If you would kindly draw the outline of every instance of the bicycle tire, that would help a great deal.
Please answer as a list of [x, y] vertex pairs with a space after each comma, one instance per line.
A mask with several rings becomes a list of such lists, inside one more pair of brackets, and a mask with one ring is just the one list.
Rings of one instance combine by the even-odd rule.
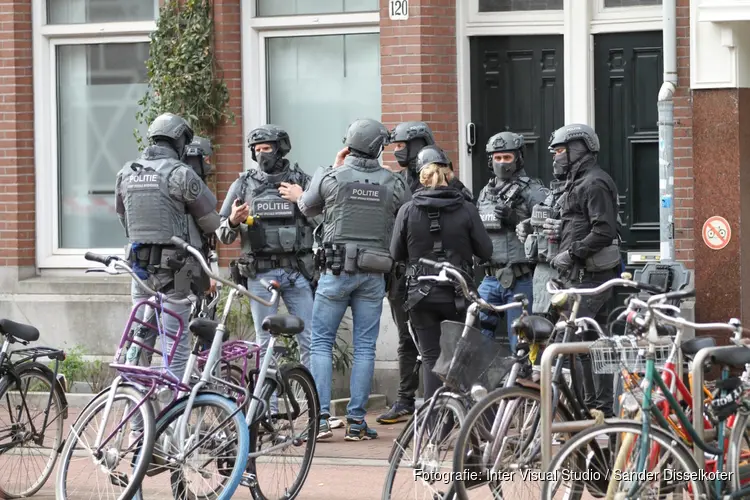
[[[594, 439], [594, 435], [631, 433], [638, 435], [642, 434], [643, 427], [641, 422], [626, 420], [617, 420], [612, 422], [593, 426], [573, 435], [552, 459], [544, 474], [553, 474], [557, 471], [562, 470], [567, 457], [582, 444]], [[687, 447], [685, 446], [672, 435], [659, 428], [651, 426], [649, 430], [649, 437], [659, 444], [661, 450], [670, 450], [693, 478], [701, 477], [698, 467]], [[692, 482], [694, 498], [708, 498], [707, 494], [708, 490], [704, 481], [693, 480]], [[553, 481], [543, 481], [541, 499], [551, 499], [551, 490]], [[583, 493], [583, 486], [578, 493], [580, 498]]]
[[[400, 460], [403, 455], [406, 448], [413, 439], [415, 434], [415, 429], [422, 421], [421, 419], [429, 418], [429, 413], [425, 411], [421, 411], [416, 413], [409, 421], [405, 430], [394, 443], [391, 454], [389, 467], [383, 489], [382, 494], [382, 500], [396, 500], [403, 497], [393, 497], [394, 478], [398, 470]], [[454, 415], [458, 417], [458, 423], [459, 427], [463, 427], [467, 413], [465, 406], [461, 401], [454, 396], [447, 394], [439, 394], [433, 408], [433, 413], [444, 408], [450, 408]], [[451, 494], [454, 490], [452, 484], [444, 483], [445, 488], [445, 492], [441, 492], [441, 498], [450, 498]], [[427, 409], [431, 401], [427, 400], [422, 407]], [[412, 481], [416, 484], [418, 482], [412, 474]]]
[[[207, 392], [196, 395], [193, 405], [193, 409], [203, 406], [213, 406], [221, 408], [228, 416], [233, 414], [232, 421], [238, 431], [236, 457], [234, 461], [232, 471], [227, 477], [227, 481], [221, 494], [198, 495], [184, 489], [184, 483], [175, 478], [176, 472], [172, 472], [171, 479], [172, 492], [175, 498], [196, 498], [216, 500], [228, 500], [233, 496], [242, 479], [247, 464], [250, 444], [249, 431], [244, 418], [244, 413], [239, 411], [235, 403], [221, 394]], [[185, 396], [166, 409], [156, 423], [155, 443], [159, 442], [160, 435], [168, 429], [170, 425], [185, 413], [189, 396]], [[134, 495], [133, 500], [139, 500], [143, 497], [140, 486]]]
[[[454, 475], [453, 482], [456, 498], [460, 500], [468, 500], [468, 490], [463, 472], [469, 467], [465, 462], [466, 456], [464, 452], [469, 446], [472, 435], [472, 430], [486, 411], [503, 399], [508, 400], [522, 398], [537, 401], [541, 404], [541, 395], [538, 389], [520, 386], [500, 388], [493, 391], [473, 406], [467, 415], [456, 442], [453, 460], [453, 469]], [[567, 408], [560, 401], [557, 414], [565, 421], [569, 422], [574, 420]]]
[[[282, 497], [268, 497], [263, 491], [261, 479], [257, 478], [257, 469], [256, 458], [250, 459], [249, 468], [250, 472], [256, 475], [256, 484], [251, 487], [252, 493], [255, 500], [275, 500], [279, 498], [286, 500], [292, 500], [298, 496], [302, 489], [309, 474], [317, 442], [317, 435], [319, 431], [319, 415], [320, 407], [319, 398], [314, 380], [308, 369], [298, 363], [286, 363], [279, 366], [279, 373], [287, 387], [283, 390], [289, 390], [291, 381], [296, 380], [300, 385], [305, 393], [307, 404], [308, 425], [306, 431], [307, 436], [301, 436], [301, 440], [306, 448], [299, 471], [291, 485], [286, 488]], [[252, 426], [250, 439], [251, 443], [250, 450], [252, 454], [257, 451], [259, 436], [258, 430], [262, 422], [257, 422]], [[276, 391], [266, 390], [266, 403], [270, 406], [270, 398]], [[303, 403], [298, 401], [301, 409]]]
[[[100, 394], [87, 405], [71, 428], [61, 454], [61, 460], [56, 479], [56, 500], [68, 500], [66, 483], [68, 467], [74, 452], [74, 445], [77, 441], [76, 436], [80, 436], [82, 428], [93, 419], [97, 411], [104, 409], [109, 395], [109, 391]], [[141, 482], [147, 471], [151, 458], [155, 441], [155, 419], [152, 405], [147, 401], [138, 408], [142, 420], [143, 432], [138, 453], [140, 459], [132, 469], [132, 478], [121, 495], [117, 499], [122, 500], [130, 499], [139, 488]], [[134, 406], [144, 399], [144, 395], [132, 385], [118, 385], [116, 389], [114, 400], [123, 399], [129, 400]]]
[[[12, 493], [0, 484], [0, 498], [9, 499], [29, 497], [38, 492], [44, 485], [52, 473], [59, 456], [59, 450], [62, 442], [63, 434], [64, 411], [63, 404], [65, 397], [61, 392], [61, 388], [48, 368], [40, 363], [36, 362], [26, 362], [13, 367], [20, 381], [28, 374], [33, 374], [47, 381], [53, 398], [48, 400], [48, 392], [44, 392], [45, 406], [49, 414], [48, 426], [53, 422], [58, 421], [59, 425], [54, 443], [51, 447], [51, 454], [46, 466], [36, 483], [22, 492]], [[17, 386], [13, 377], [6, 375], [0, 380], [0, 401], [4, 400], [8, 391]], [[50, 410], [54, 406], [58, 408], [59, 412], [55, 413]], [[43, 436], [49, 427], [42, 430]], [[49, 407], [47, 407], [47, 401], [49, 401]], [[26, 397], [22, 396], [25, 402]]]
[[[745, 431], [750, 423], [750, 414], [744, 411], [738, 412], [731, 431], [726, 463], [727, 470], [731, 476], [731, 481], [730, 485], [732, 493], [748, 488], [746, 485], [743, 489], [741, 482], [742, 478], [740, 466], [742, 451], [742, 440], [750, 441], [750, 437]], [[747, 481], [746, 474], [745, 472], [745, 480]]]

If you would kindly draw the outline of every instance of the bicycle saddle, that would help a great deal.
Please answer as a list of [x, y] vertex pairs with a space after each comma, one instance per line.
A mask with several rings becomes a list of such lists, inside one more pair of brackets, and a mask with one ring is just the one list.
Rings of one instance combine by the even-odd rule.
[[300, 333], [305, 329], [304, 321], [299, 317], [292, 315], [272, 315], [265, 317], [261, 325], [263, 330], [267, 331], [272, 335], [276, 336], [281, 335], [290, 337]]
[[6, 319], [0, 319], [0, 331], [5, 335], [28, 342], [33, 342], [39, 339], [40, 333], [37, 328], [33, 327], [34, 326], [19, 323]]
[[746, 364], [750, 364], [750, 349], [743, 346], [737, 346], [732, 348], [724, 350], [720, 350], [710, 356], [712, 362], [719, 365], [743, 368]]
[[[198, 337], [205, 342], [209, 344], [212, 343], [219, 323], [208, 318], [197, 318], [191, 321], [188, 328], [192, 334]], [[224, 342], [228, 340], [229, 336], [229, 332], [225, 329], [223, 340]]]
[[682, 343], [680, 347], [682, 351], [685, 356], [691, 358], [695, 356], [701, 349], [716, 346], [716, 341], [714, 337], [705, 336], [703, 337], [696, 337], [692, 339], [686, 341]]
[[554, 330], [554, 325], [548, 320], [541, 316], [531, 315], [519, 318], [513, 325], [513, 328], [517, 336], [523, 334], [526, 338], [533, 342], [544, 342], [551, 336]]

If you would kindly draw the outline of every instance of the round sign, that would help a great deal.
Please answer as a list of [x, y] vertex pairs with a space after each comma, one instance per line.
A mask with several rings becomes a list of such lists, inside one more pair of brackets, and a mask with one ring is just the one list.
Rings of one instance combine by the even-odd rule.
[[702, 233], [704, 242], [710, 249], [719, 250], [725, 248], [731, 240], [731, 229], [727, 220], [719, 216], [712, 216], [704, 223]]

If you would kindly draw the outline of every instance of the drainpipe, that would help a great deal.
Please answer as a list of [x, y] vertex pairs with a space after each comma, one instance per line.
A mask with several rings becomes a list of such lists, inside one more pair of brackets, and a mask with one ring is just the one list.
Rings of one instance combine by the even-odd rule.
[[674, 260], [675, 255], [674, 234], [674, 108], [673, 97], [678, 83], [676, 50], [677, 46], [676, 27], [676, 0], [663, 0], [663, 63], [664, 67], [663, 82], [658, 95], [659, 164], [660, 225], [660, 249], [661, 261], [669, 262]]

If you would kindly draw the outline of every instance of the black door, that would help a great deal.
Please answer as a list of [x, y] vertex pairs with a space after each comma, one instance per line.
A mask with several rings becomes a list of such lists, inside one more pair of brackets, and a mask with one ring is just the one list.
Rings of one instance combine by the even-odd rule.
[[662, 46], [662, 32], [647, 32], [595, 35], [594, 42], [595, 64], [595, 116], [596, 130], [601, 141], [600, 164], [612, 176], [618, 187], [620, 198], [620, 214], [624, 225], [622, 236], [625, 241], [624, 250], [659, 251], [659, 233], [658, 124], [657, 100], [663, 73]]
[[471, 37], [471, 72], [472, 120], [476, 128], [476, 142], [472, 150], [473, 174], [473, 192], [476, 198], [490, 178], [485, 147], [488, 140], [494, 134], [508, 130], [525, 135], [526, 144], [526, 170], [530, 176], [542, 179], [548, 185], [552, 177], [550, 155], [547, 149], [550, 134], [564, 123], [563, 62], [563, 36]]

